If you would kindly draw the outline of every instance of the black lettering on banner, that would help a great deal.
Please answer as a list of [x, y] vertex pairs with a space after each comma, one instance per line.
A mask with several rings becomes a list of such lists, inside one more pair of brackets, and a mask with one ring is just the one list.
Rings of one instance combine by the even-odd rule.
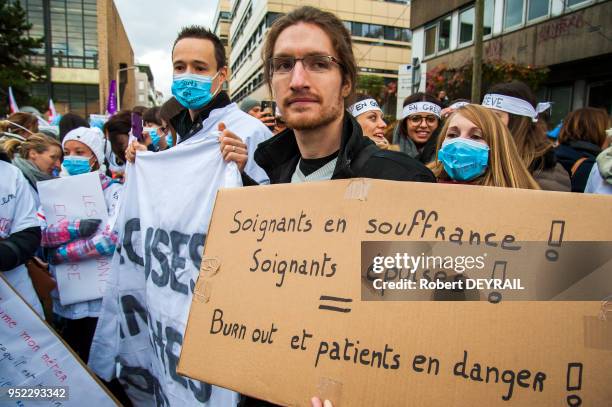
[[142, 392], [154, 395], [158, 407], [170, 406], [169, 400], [164, 393], [158, 380], [147, 370], [143, 368], [134, 366], [130, 366], [124, 361], [120, 360], [122, 367], [120, 371], [119, 379], [128, 386], [132, 386]]
[[197, 400], [203, 403], [207, 402], [210, 398], [212, 390], [211, 385], [200, 382], [200, 386], [195, 385], [192, 381], [181, 376], [175, 371], [178, 363], [179, 357], [173, 352], [176, 343], [178, 349], [182, 346], [183, 338], [180, 332], [171, 327], [166, 326], [165, 330], [166, 336], [166, 346], [165, 350], [167, 358], [171, 377], [177, 382], [189, 389]]
[[144, 252], [145, 257], [144, 262], [145, 280], [149, 280], [148, 279], [151, 272], [152, 265], [151, 258], [151, 242], [153, 235], [153, 228], [148, 228], [146, 232], [145, 243], [145, 254]]
[[178, 357], [173, 352], [174, 344], [182, 345], [182, 335], [177, 331], [171, 327], [166, 326], [165, 330], [166, 336], [166, 343], [165, 352], [168, 359], [168, 363], [171, 377], [177, 382], [187, 389], [187, 379], [181, 376], [176, 373], [176, 369], [178, 362]]
[[162, 229], [157, 229], [154, 234], [153, 241], [151, 245], [151, 252], [160, 264], [161, 274], [152, 269], [151, 281], [159, 287], [163, 287], [168, 284], [170, 277], [170, 269], [168, 260], [164, 254], [159, 250], [159, 244], [162, 243], [168, 247], [170, 242], [167, 232]]
[[141, 266], [144, 266], [144, 259], [135, 252], [132, 240], [132, 236], [134, 232], [140, 232], [140, 218], [134, 218], [127, 221], [125, 225], [124, 232], [123, 246], [125, 247], [126, 254], [129, 260]]
[[201, 264], [202, 258], [202, 250], [200, 249], [204, 246], [206, 238], [206, 234], [196, 233], [191, 236], [189, 243], [189, 255], [195, 269], [199, 270]]
[[170, 274], [170, 285], [172, 290], [180, 293], [187, 294], [188, 292], [188, 286], [185, 284], [178, 281], [177, 276], [177, 269], [184, 269], [186, 264], [186, 259], [181, 257], [180, 256], [181, 247], [188, 244], [190, 237], [189, 235], [176, 231], [171, 231], [170, 236], [172, 247], [172, 271]]
[[147, 317], [147, 311], [134, 296], [128, 294], [121, 297], [120, 301], [122, 306], [122, 310], [128, 327], [128, 331], [131, 336], [139, 335], [140, 331], [138, 322], [135, 316], [139, 316], [142, 321], [146, 324], [148, 323]]
[[163, 332], [162, 325], [160, 321], [155, 321], [154, 324], [150, 325], [150, 335], [151, 343], [155, 351], [157, 357], [161, 360], [164, 367], [164, 373], [167, 374], [166, 361], [165, 362], [164, 347]]

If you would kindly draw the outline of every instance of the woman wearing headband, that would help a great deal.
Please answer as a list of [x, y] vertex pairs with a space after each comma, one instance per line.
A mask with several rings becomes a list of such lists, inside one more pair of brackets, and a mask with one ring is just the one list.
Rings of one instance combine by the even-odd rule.
[[520, 156], [532, 175], [544, 190], [563, 191], [568, 192], [572, 189], [568, 174], [557, 162], [554, 152], [554, 146], [547, 138], [544, 129], [538, 125], [538, 115], [551, 107], [548, 103], [537, 104], [535, 95], [527, 85], [519, 81], [513, 81], [508, 83], [497, 84], [491, 87], [483, 99], [483, 105], [496, 113], [508, 127], [513, 138]]
[[440, 101], [431, 95], [419, 92], [406, 98], [403, 104], [404, 105], [398, 130], [394, 135], [393, 144], [399, 144], [400, 151], [416, 159], [425, 164], [430, 162], [434, 159], [436, 143], [440, 124], [441, 112], [442, 107]]
[[364, 136], [367, 137], [375, 143], [380, 149], [387, 149], [389, 145], [388, 141], [385, 137], [385, 132], [387, 125], [383, 118], [383, 113], [376, 100], [369, 96], [362, 94], [358, 94], [356, 97], [356, 102], [349, 107], [348, 110], [361, 126]]
[[477, 105], [469, 104], [459, 108], [449, 117], [440, 133], [441, 134], [437, 147], [437, 159], [429, 165], [439, 182], [467, 184], [511, 188], [536, 189], [540, 188], [528, 171], [517, 152], [515, 144], [512, 139], [507, 128], [495, 114], [489, 110]]

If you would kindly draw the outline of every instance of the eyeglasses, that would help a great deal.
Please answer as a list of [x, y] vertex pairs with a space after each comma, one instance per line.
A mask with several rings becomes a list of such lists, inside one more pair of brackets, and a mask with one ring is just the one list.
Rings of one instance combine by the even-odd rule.
[[341, 64], [334, 56], [316, 55], [309, 55], [301, 58], [289, 57], [291, 56], [283, 57], [274, 57], [269, 59], [269, 64], [271, 73], [284, 74], [290, 73], [296, 65], [297, 61], [301, 61], [305, 70], [318, 73], [327, 72], [331, 70], [334, 64], [341, 66]]
[[411, 115], [413, 116], [409, 116], [408, 120], [412, 123], [411, 124], [417, 125], [421, 124], [422, 121], [425, 120], [427, 124], [431, 125], [437, 122], [437, 118], [436, 116], [428, 115], [430, 116]]

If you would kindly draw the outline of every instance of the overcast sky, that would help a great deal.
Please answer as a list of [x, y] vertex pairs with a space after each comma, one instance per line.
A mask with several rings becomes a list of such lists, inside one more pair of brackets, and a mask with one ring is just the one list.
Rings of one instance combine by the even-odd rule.
[[172, 78], [171, 46], [180, 28], [186, 25], [197, 24], [212, 28], [217, 4], [217, 0], [183, 0], [175, 2], [164, 0], [114, 0], [134, 52], [135, 62], [150, 65], [154, 77], [156, 89], [162, 92], [165, 98], [169, 97]]

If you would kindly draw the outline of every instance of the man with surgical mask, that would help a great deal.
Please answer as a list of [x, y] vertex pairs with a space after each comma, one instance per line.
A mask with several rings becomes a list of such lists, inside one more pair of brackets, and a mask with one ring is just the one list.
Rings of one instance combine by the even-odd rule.
[[[205, 137], [219, 137], [221, 153], [226, 161], [235, 161], [240, 170], [261, 183], [269, 183], [268, 176], [255, 162], [252, 157], [257, 145], [271, 137], [272, 133], [257, 119], [241, 111], [238, 106], [230, 101], [229, 97], [222, 87], [227, 78], [227, 63], [224, 46], [218, 37], [208, 30], [199, 26], [190, 26], [182, 29], [175, 40], [172, 52], [173, 72], [172, 97], [162, 109], [178, 111], [169, 121], [172, 128], [176, 130], [179, 145], [196, 141]], [[147, 149], [134, 141], [126, 151], [127, 160], [133, 161], [135, 151]], [[250, 160], [244, 159], [244, 153], [248, 154]]]

